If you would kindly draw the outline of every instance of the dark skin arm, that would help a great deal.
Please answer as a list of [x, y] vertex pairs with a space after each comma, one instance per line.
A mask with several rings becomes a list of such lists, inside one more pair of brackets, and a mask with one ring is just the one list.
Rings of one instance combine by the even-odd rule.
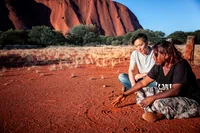
[[[155, 100], [163, 98], [171, 97], [176, 96], [179, 94], [180, 90], [183, 85], [181, 84], [173, 84], [171, 89], [168, 90], [164, 92], [162, 92], [153, 96], [150, 96], [145, 98], [141, 101], [140, 105], [145, 108], [146, 107], [152, 104]], [[149, 77], [147, 75], [144, 79], [139, 82], [133, 87], [127, 91], [123, 93], [112, 102], [112, 103], [114, 107], [123, 101], [125, 97], [132, 94], [136, 92], [147, 85], [153, 81], [154, 80]]]
[[141, 102], [140, 105], [145, 108], [146, 107], [150, 105], [156, 100], [158, 99], [171, 97], [176, 96], [178, 95], [180, 90], [182, 86], [182, 84], [173, 84], [171, 89], [168, 90], [164, 92], [159, 93], [155, 95], [144, 98]]
[[113, 101], [112, 103], [114, 107], [123, 101], [125, 97], [132, 94], [136, 92], [142, 88], [146, 86], [153, 81], [154, 81], [154, 80], [147, 76], [144, 78], [144, 79], [136, 83], [132, 88], [127, 91], [124, 92]]

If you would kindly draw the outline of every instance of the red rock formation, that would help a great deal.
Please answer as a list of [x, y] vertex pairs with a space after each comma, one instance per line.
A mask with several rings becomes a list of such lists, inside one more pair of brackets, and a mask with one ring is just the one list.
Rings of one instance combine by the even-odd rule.
[[[126, 7], [119, 3], [109, 0], [6, 0], [5, 4], [9, 12], [8, 18], [11, 20], [16, 30], [17, 29], [29, 29], [33, 26], [38, 25], [46, 25], [63, 32], [63, 35], [74, 26], [81, 24], [94, 24], [98, 26], [102, 31], [103, 35], [111, 35], [118, 36], [126, 34], [128, 32], [136, 30], [143, 27], [139, 23], [136, 16]], [[0, 31], [2, 28], [0, 24]]]

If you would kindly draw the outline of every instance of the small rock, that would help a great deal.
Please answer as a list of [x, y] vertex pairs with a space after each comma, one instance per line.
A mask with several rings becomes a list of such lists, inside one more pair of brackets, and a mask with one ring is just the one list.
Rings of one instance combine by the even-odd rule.
[[77, 77], [77, 76], [73, 74], [72, 73], [71, 78], [73, 78]]
[[92, 77], [88, 79], [92, 80], [95, 80], [97, 78]]
[[107, 85], [103, 85], [104, 88], [108, 86]]

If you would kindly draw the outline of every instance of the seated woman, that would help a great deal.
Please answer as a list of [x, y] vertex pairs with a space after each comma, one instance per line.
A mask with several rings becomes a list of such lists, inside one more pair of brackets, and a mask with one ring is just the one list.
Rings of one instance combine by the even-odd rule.
[[[200, 89], [196, 81], [196, 78], [189, 63], [184, 59], [183, 59], [181, 54], [171, 42], [164, 41], [153, 46], [155, 64], [145, 78], [139, 82], [129, 90], [122, 93], [117, 99], [112, 102], [115, 106], [123, 101], [126, 96], [137, 92], [136, 100], [139, 105], [143, 108], [145, 112], [142, 116], [144, 120], [151, 121], [155, 121], [162, 118], [164, 116], [168, 119], [177, 118], [181, 119], [182, 118], [186, 118], [198, 116], [200, 115]], [[157, 81], [157, 87], [144, 87], [153, 81]]]

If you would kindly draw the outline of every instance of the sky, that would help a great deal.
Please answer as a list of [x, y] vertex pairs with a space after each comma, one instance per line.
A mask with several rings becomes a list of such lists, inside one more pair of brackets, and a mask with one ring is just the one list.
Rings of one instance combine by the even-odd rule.
[[112, 0], [122, 4], [130, 9], [135, 15], [138, 19], [141, 26], [142, 25], [143, 29], [149, 29], [155, 31], [160, 31], [164, 32], [166, 36], [176, 31], [193, 32], [197, 30], [200, 30], [200, 0]]

